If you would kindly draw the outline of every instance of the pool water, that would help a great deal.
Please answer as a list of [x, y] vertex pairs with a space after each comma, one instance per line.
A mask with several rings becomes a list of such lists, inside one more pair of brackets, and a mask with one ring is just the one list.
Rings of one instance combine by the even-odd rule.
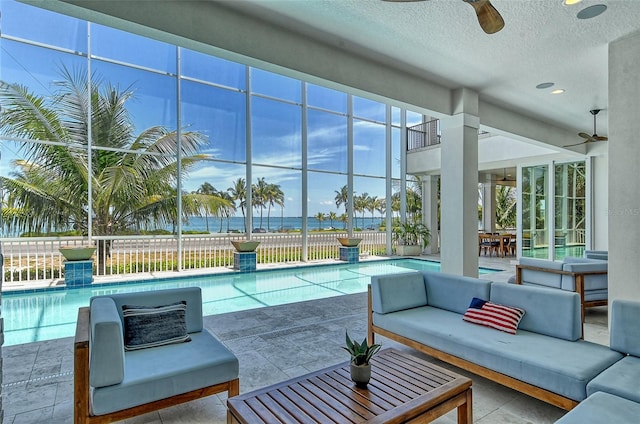
[[[409, 259], [364, 262], [355, 264], [321, 265], [245, 273], [228, 273], [114, 284], [105, 284], [79, 289], [51, 290], [19, 294], [6, 292], [2, 296], [2, 308], [4, 323], [5, 346], [74, 336], [78, 309], [89, 304], [89, 299], [93, 296], [109, 294], [147, 291], [180, 287], [199, 286], [202, 290], [204, 315], [211, 315], [349, 294], [365, 292], [371, 276], [404, 272], [411, 270], [440, 270], [439, 262]], [[494, 272], [489, 269], [480, 269], [480, 274]]]

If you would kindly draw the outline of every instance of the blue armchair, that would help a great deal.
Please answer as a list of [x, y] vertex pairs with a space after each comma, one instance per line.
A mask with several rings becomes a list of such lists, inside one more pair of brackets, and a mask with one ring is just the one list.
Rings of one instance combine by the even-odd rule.
[[562, 262], [528, 258], [521, 258], [516, 268], [516, 274], [515, 283], [519, 284], [555, 288], [579, 293], [581, 300], [582, 317], [584, 321], [584, 311], [585, 307], [602, 306], [608, 305], [608, 262], [596, 259], [565, 257]]

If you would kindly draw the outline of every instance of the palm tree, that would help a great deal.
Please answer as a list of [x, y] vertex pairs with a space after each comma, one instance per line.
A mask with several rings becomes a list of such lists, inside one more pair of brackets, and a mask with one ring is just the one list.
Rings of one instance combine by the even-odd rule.
[[267, 204], [268, 185], [265, 181], [264, 177], [257, 179], [257, 184], [252, 185], [252, 200], [254, 208], [260, 208], [260, 223], [259, 227], [263, 229], [263, 213], [264, 209]]
[[[217, 194], [216, 189], [209, 183], [205, 181], [195, 192], [194, 190], [193, 194], [205, 196], [213, 196]], [[210, 232], [209, 227], [209, 221], [208, 221], [210, 210], [205, 206], [207, 202], [203, 202], [203, 207], [205, 215], [206, 231], [208, 233]], [[201, 200], [207, 200], [204, 196]]]
[[284, 194], [281, 189], [279, 185], [275, 184], [268, 184], [265, 191], [265, 201], [268, 207], [267, 216], [267, 228], [270, 229], [270, 213], [271, 207], [275, 205], [284, 206]]
[[246, 183], [244, 178], [239, 178], [232, 184], [234, 185], [227, 189], [231, 197], [234, 202], [239, 202], [236, 208], [240, 207], [242, 213], [244, 225], [245, 233], [249, 231], [247, 225], [245, 213], [246, 201]]
[[[93, 233], [97, 235], [112, 235], [124, 229], [138, 228], [145, 223], [167, 224], [176, 222], [178, 153], [177, 133], [159, 126], [149, 128], [136, 135], [131, 119], [125, 106], [135, 93], [130, 87], [122, 90], [117, 86], [102, 82], [94, 75], [88, 88], [86, 72], [62, 68], [56, 91], [49, 97], [37, 96], [24, 86], [0, 82], [0, 100], [2, 104], [0, 131], [2, 135], [42, 141], [35, 143], [25, 143], [22, 147], [24, 160], [15, 160], [13, 176], [1, 178], [1, 182], [8, 195], [9, 206], [19, 211], [12, 222], [20, 228], [41, 229], [53, 226], [69, 225], [85, 234], [88, 230], [88, 212], [92, 215]], [[184, 173], [198, 161], [207, 157], [196, 153], [206, 140], [201, 134], [194, 132], [181, 132], [181, 167]], [[109, 244], [99, 244], [98, 254], [99, 270], [103, 270], [104, 252], [109, 253]], [[183, 218], [197, 213], [188, 199], [183, 204]], [[88, 144], [90, 124], [92, 144], [101, 148], [89, 151]], [[91, 182], [91, 205], [87, 205], [89, 181]], [[91, 109], [91, 120], [87, 117]]]
[[345, 209], [345, 213], [348, 214], [348, 189], [347, 185], [344, 185], [338, 192], [336, 189], [335, 203], [337, 208], [340, 208], [341, 205], [344, 205]]
[[322, 223], [325, 219], [326, 218], [324, 213], [320, 212], [318, 212], [315, 216], [315, 218], [318, 222], [318, 229], [321, 230], [322, 228]]
[[343, 229], [346, 229], [347, 224], [348, 220], [348, 215], [346, 214], [341, 214], [338, 218], [339, 221], [343, 223]]
[[[362, 194], [354, 197], [354, 210], [357, 212], [361, 212], [362, 214], [362, 224], [364, 227], [364, 212], [365, 212], [367, 208], [367, 204], [369, 196], [366, 192]], [[356, 226], [357, 228], [357, 223]]]
[[510, 228], [515, 228], [516, 224], [517, 210], [516, 212], [517, 198], [515, 188], [508, 186], [496, 185], [496, 223], [501, 229]]
[[329, 218], [331, 227], [333, 228], [334, 221], [339, 217], [337, 216], [336, 212], [331, 211], [333, 212], [329, 212], [328, 217]]
[[384, 215], [386, 211], [387, 205], [387, 203], [385, 198], [381, 198], [376, 200], [375, 204], [375, 208], [380, 214], [380, 218], [384, 220]]
[[376, 205], [378, 200], [377, 196], [370, 196], [367, 200], [367, 210], [371, 213], [371, 217], [372, 223], [373, 224], [374, 217], [374, 213], [376, 210]]

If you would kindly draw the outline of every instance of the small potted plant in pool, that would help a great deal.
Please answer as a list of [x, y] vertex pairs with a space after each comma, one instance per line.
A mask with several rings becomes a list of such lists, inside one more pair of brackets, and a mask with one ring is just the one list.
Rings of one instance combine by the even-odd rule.
[[348, 332], [345, 332], [346, 344], [343, 348], [351, 355], [350, 369], [351, 379], [355, 382], [357, 387], [366, 388], [371, 376], [371, 367], [370, 360], [380, 349], [382, 345], [376, 344], [368, 345], [366, 337], [361, 344], [349, 337]]

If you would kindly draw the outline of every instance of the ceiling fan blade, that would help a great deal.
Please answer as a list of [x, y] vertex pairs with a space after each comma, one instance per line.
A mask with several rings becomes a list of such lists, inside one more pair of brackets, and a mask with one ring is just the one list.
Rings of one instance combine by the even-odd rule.
[[596, 141], [607, 141], [608, 139], [608, 137], [604, 136], [598, 136], [596, 135], [592, 138]]
[[504, 28], [504, 20], [500, 14], [490, 2], [489, 0], [462, 0], [469, 4], [474, 8], [480, 25], [484, 32], [488, 34], [492, 34], [497, 32]]
[[571, 147], [584, 144], [589, 142], [591, 140], [585, 140], [585, 141], [573, 144], [561, 146], [564, 147]]
[[592, 136], [586, 133], [582, 132], [581, 132], [577, 134], [579, 135], [579, 136], [583, 138], [588, 139], [592, 138]]

